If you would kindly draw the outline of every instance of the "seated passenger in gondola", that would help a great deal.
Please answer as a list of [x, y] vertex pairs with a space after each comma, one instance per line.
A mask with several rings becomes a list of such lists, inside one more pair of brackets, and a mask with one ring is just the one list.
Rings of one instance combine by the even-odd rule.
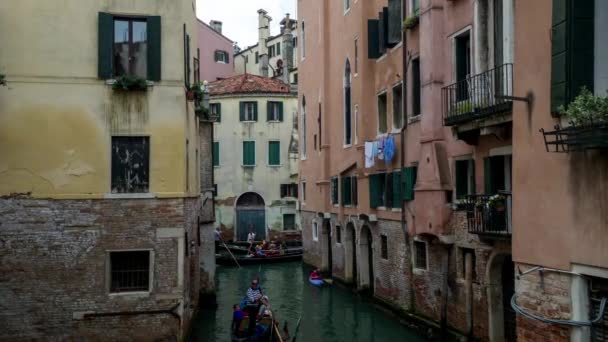
[[238, 304], [234, 304], [233, 307], [233, 318], [231, 328], [234, 332], [238, 332], [241, 322], [245, 316], [245, 312], [241, 310], [240, 306]]
[[320, 271], [317, 269], [316, 269], [312, 272], [311, 273], [309, 277], [311, 279], [320, 279], [322, 278], [321, 275]]

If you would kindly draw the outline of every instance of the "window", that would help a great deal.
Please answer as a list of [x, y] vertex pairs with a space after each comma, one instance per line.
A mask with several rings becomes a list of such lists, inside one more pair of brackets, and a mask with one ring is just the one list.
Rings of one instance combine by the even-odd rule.
[[305, 49], [306, 40], [305, 29], [305, 24], [306, 23], [302, 22], [301, 29], [301, 52], [302, 58], [303, 60], [306, 56]]
[[283, 229], [286, 230], [294, 230], [296, 229], [295, 218], [295, 214], [283, 214]]
[[293, 47], [296, 48], [297, 46], [297, 40], [298, 42], [297, 37], [294, 37], [293, 40]]
[[112, 141], [111, 162], [112, 166], [111, 175], [111, 188], [112, 193], [147, 193], [149, 190], [149, 137], [112, 137]]
[[268, 164], [271, 166], [280, 166], [281, 162], [280, 157], [280, 142], [278, 141], [269, 141], [268, 146]]
[[259, 54], [256, 50], [255, 55], [255, 64], [258, 64], [259, 62]]
[[122, 252], [110, 252], [110, 293], [132, 292], [150, 291], [150, 255], [151, 251], [126, 251]]
[[215, 122], [221, 122], [221, 103], [211, 103], [210, 106], [210, 112], [211, 114], [215, 119], [216, 117]]
[[455, 168], [455, 184], [456, 200], [464, 199], [468, 195], [475, 194], [475, 174], [474, 172], [475, 164], [473, 159], [468, 159], [466, 160], [456, 160], [454, 170]]
[[292, 84], [298, 84], [298, 74], [296, 73], [293, 74], [293, 79]]
[[253, 141], [244, 141], [243, 144], [243, 166], [255, 166], [255, 142]]
[[354, 108], [354, 139], [356, 145], [358, 142], [358, 123], [359, 109], [358, 105], [355, 105]]
[[313, 222], [312, 227], [312, 233], [313, 241], [318, 241], [318, 226], [317, 222]]
[[373, 174], [369, 176], [369, 189], [370, 207], [375, 208], [384, 207], [386, 203], [385, 200], [385, 195], [386, 173], [379, 173], [377, 174]]
[[336, 225], [335, 227], [336, 239], [336, 243], [339, 244], [341, 243], [341, 227], [340, 225]]
[[350, 0], [344, 0], [344, 11], [347, 12], [350, 8]]
[[420, 0], [411, 0], [412, 8], [411, 6], [412, 11], [411, 12], [412, 14], [417, 16], [420, 15]]
[[302, 202], [305, 202], [306, 200], [306, 182], [302, 182], [302, 194], [301, 198]]
[[336, 205], [338, 204], [338, 178], [336, 177], [332, 177], [331, 180], [330, 184], [331, 190], [331, 204]]
[[267, 121], [283, 121], [283, 102], [269, 101], [267, 103]]
[[277, 42], [276, 47], [276, 54], [277, 56], [281, 55], [281, 43], [279, 42]]
[[421, 114], [421, 86], [420, 63], [420, 59], [418, 58], [412, 60], [412, 116], [417, 116]]
[[306, 132], [307, 128], [306, 123], [306, 101], [305, 97], [303, 97], [302, 102], [302, 126], [301, 130], [302, 136], [302, 158], [306, 158], [307, 152], [307, 142], [306, 137], [307, 139]]
[[403, 25], [404, 20], [402, 10], [402, 0], [388, 0], [388, 15], [384, 17], [388, 21], [387, 25], [387, 44], [389, 47], [393, 47], [398, 44], [402, 41]]
[[216, 167], [220, 165], [220, 159], [219, 150], [220, 152], [219, 146], [219, 142], [214, 142], [213, 145], [213, 166], [215, 166]]
[[426, 242], [420, 241], [414, 241], [414, 253], [415, 251], [414, 260], [414, 264], [416, 269], [421, 269], [425, 270], [428, 268], [427, 261], [427, 246]]
[[467, 79], [471, 73], [471, 57], [470, 34], [468, 30], [467, 32], [455, 38], [455, 62], [456, 80], [459, 84], [456, 90], [456, 95], [457, 101], [463, 101], [469, 99], [469, 88], [466, 82], [460, 82]]
[[257, 121], [257, 113], [258, 111], [257, 106], [257, 102], [240, 102], [240, 121], [242, 122], [253, 121]]
[[355, 47], [355, 54], [354, 71], [355, 75], [359, 74], [358, 73], [358, 39], [355, 39], [354, 43]]
[[213, 185], [213, 189], [212, 193], [214, 197], [217, 197], [218, 193], [218, 185], [216, 184]]
[[476, 269], [476, 259], [475, 250], [470, 248], [460, 248], [461, 258], [461, 278], [466, 278], [466, 261], [467, 255], [470, 255], [472, 261], [471, 266], [471, 278], [474, 282], [477, 278]]
[[381, 235], [381, 258], [387, 260], [388, 258], [388, 239], [386, 235]]
[[147, 62], [148, 34], [147, 19], [123, 18], [114, 18], [114, 43], [113, 54], [114, 76], [117, 77], [125, 75], [135, 75], [143, 78], [147, 78], [148, 69]]
[[269, 59], [270, 58], [271, 58], [275, 56], [275, 46], [273, 45], [268, 48]]
[[344, 81], [344, 145], [352, 145], [352, 128], [351, 105], [351, 73], [349, 60], [347, 59], [345, 68]]
[[356, 205], [358, 204], [357, 181], [357, 176], [343, 176], [341, 185], [342, 205], [347, 206]]
[[415, 185], [417, 181], [417, 166], [413, 166], [411, 167], [407, 167], [402, 170], [402, 174], [401, 178], [403, 185], [403, 199], [406, 201], [410, 201], [414, 200], [415, 194]]
[[388, 94], [384, 93], [378, 96], [378, 129], [379, 133], [387, 133], [387, 95]]
[[298, 188], [297, 184], [293, 183], [294, 184], [281, 184], [281, 190], [280, 188], [281, 194], [281, 198], [289, 197], [292, 198], [297, 198], [298, 196]]
[[200, 49], [197, 49], [197, 57], [193, 58], [194, 78], [194, 82], [195, 84], [200, 82]]
[[399, 128], [403, 127], [403, 93], [402, 88], [403, 90], [402, 84], [393, 87], [393, 92], [392, 96], [393, 102], [393, 128]]
[[220, 63], [227, 64], [229, 63], [229, 56], [228, 52], [220, 50], [216, 50], [214, 54], [214, 59], [216, 63]]

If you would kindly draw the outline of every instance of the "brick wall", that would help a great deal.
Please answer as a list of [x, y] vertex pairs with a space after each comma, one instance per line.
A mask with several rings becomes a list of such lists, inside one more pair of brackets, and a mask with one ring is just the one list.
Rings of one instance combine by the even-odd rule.
[[[0, 321], [3, 326], [0, 330], [0, 339], [66, 339], [82, 335], [92, 339], [157, 338], [164, 339], [179, 338], [189, 323], [197, 304], [198, 268], [199, 249], [189, 243], [188, 253], [178, 250], [178, 238], [157, 236], [162, 229], [179, 228], [170, 231], [184, 238], [186, 232], [190, 241], [196, 241], [196, 214], [200, 205], [197, 199], [46, 200], [22, 199], [0, 199], [0, 273], [4, 275], [0, 288]], [[148, 249], [154, 252], [153, 288], [149, 295], [112, 295], [108, 294], [106, 269], [108, 261], [107, 250]], [[181, 303], [176, 312], [183, 313], [183, 325], [171, 314], [138, 315], [126, 317], [95, 317], [83, 318], [83, 314], [134, 311], [167, 310], [177, 304]], [[178, 260], [183, 252], [183, 289], [178, 286]]]
[[[302, 226], [302, 240], [304, 251], [303, 258], [304, 262], [320, 269], [322, 265], [322, 246], [321, 248], [322, 236], [321, 231], [322, 221], [315, 212], [300, 211]], [[314, 242], [313, 237], [312, 228], [313, 226], [313, 221], [317, 222], [319, 226], [319, 240]]]

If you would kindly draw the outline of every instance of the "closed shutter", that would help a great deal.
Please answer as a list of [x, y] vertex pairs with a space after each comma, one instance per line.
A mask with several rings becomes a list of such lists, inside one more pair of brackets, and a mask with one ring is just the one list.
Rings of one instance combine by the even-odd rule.
[[379, 51], [381, 55], [385, 53], [386, 47], [386, 29], [385, 31], [386, 23], [384, 17], [384, 13], [380, 11], [379, 15], [378, 34], [378, 41]]
[[280, 165], [280, 142], [276, 141], [273, 141], [269, 142], [269, 165], [274, 165], [272, 166]]
[[239, 104], [239, 119], [241, 122], [245, 121], [245, 102], [242, 102], [242, 100]]
[[283, 122], [283, 102], [279, 102], [277, 103], [279, 107], [279, 121]]
[[352, 203], [352, 192], [351, 181], [351, 177], [342, 177], [341, 180], [341, 184], [342, 204], [345, 205], [351, 205]]
[[331, 180], [331, 200], [332, 204], [338, 204], [338, 179], [337, 177], [333, 177]]
[[255, 142], [251, 141], [245, 141], [247, 142], [243, 142], [243, 165], [246, 166], [254, 166], [255, 164]]
[[369, 183], [369, 190], [370, 208], [377, 208], [381, 206], [381, 202], [380, 177], [378, 174], [373, 174], [375, 175], [370, 175], [368, 179]]
[[371, 19], [373, 20], [368, 20], [368, 59], [378, 59], [381, 55], [380, 51], [379, 38], [379, 20]]
[[98, 79], [108, 79], [112, 78], [113, 74], [113, 16], [107, 13], [99, 12], [98, 15]]
[[417, 167], [407, 167], [402, 170], [403, 184], [404, 185], [403, 190], [403, 200], [410, 201], [415, 199], [415, 193], [414, 188], [416, 183], [417, 171]]
[[220, 157], [219, 156], [219, 142], [214, 142], [213, 145], [213, 166], [219, 166]]
[[151, 81], [161, 81], [161, 42], [162, 38], [161, 31], [161, 16], [151, 16], [147, 18], [147, 37], [148, 41], [147, 54], [147, 78]]
[[357, 178], [358, 177], [355, 176], [351, 177], [351, 184], [352, 194], [351, 196], [352, 204], [356, 206], [357, 204], [358, 206], [358, 183]]
[[455, 163], [455, 175], [456, 197], [457, 199], [461, 199], [465, 197], [468, 193], [468, 174], [469, 160], [457, 160]]
[[388, 36], [388, 40], [389, 44], [394, 45], [398, 44], [401, 40], [402, 30], [402, 3], [401, 5], [402, 0], [389, 0], [388, 11], [389, 15]]
[[253, 121], [258, 121], [258, 104], [257, 102], [253, 102], [254, 116], [254, 117]]
[[216, 112], [217, 118], [217, 122], [221, 122], [221, 103], [218, 103], [216, 104], [217, 108], [217, 114]]
[[401, 185], [401, 171], [392, 173], [392, 192], [393, 196], [392, 201], [392, 207], [395, 208], [401, 208], [402, 200], [403, 200], [402, 196]]
[[217, 49], [214, 53], [214, 62], [218, 62], [219, 60], [219, 52]]
[[226, 63], [230, 63], [230, 54], [227, 52], [225, 52], [225, 59]]
[[267, 103], [267, 121], [273, 121], [272, 108], [273, 110], [273, 102], [269, 101]]

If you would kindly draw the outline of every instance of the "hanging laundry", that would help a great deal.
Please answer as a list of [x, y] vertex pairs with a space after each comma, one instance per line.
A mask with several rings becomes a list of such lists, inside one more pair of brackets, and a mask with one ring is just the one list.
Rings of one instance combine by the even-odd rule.
[[395, 155], [395, 140], [393, 136], [391, 136], [386, 139], [384, 146], [384, 151], [385, 161], [387, 165], [388, 165]]
[[375, 162], [374, 149], [374, 142], [365, 142], [365, 168], [369, 168], [373, 167]]
[[384, 160], [385, 158], [384, 152], [385, 144], [385, 139], [386, 138], [382, 137], [378, 140], [378, 159], [380, 160]]
[[372, 150], [372, 155], [374, 159], [377, 158], [378, 154], [378, 143], [377, 141], [373, 141], [372, 144], [373, 149]]

